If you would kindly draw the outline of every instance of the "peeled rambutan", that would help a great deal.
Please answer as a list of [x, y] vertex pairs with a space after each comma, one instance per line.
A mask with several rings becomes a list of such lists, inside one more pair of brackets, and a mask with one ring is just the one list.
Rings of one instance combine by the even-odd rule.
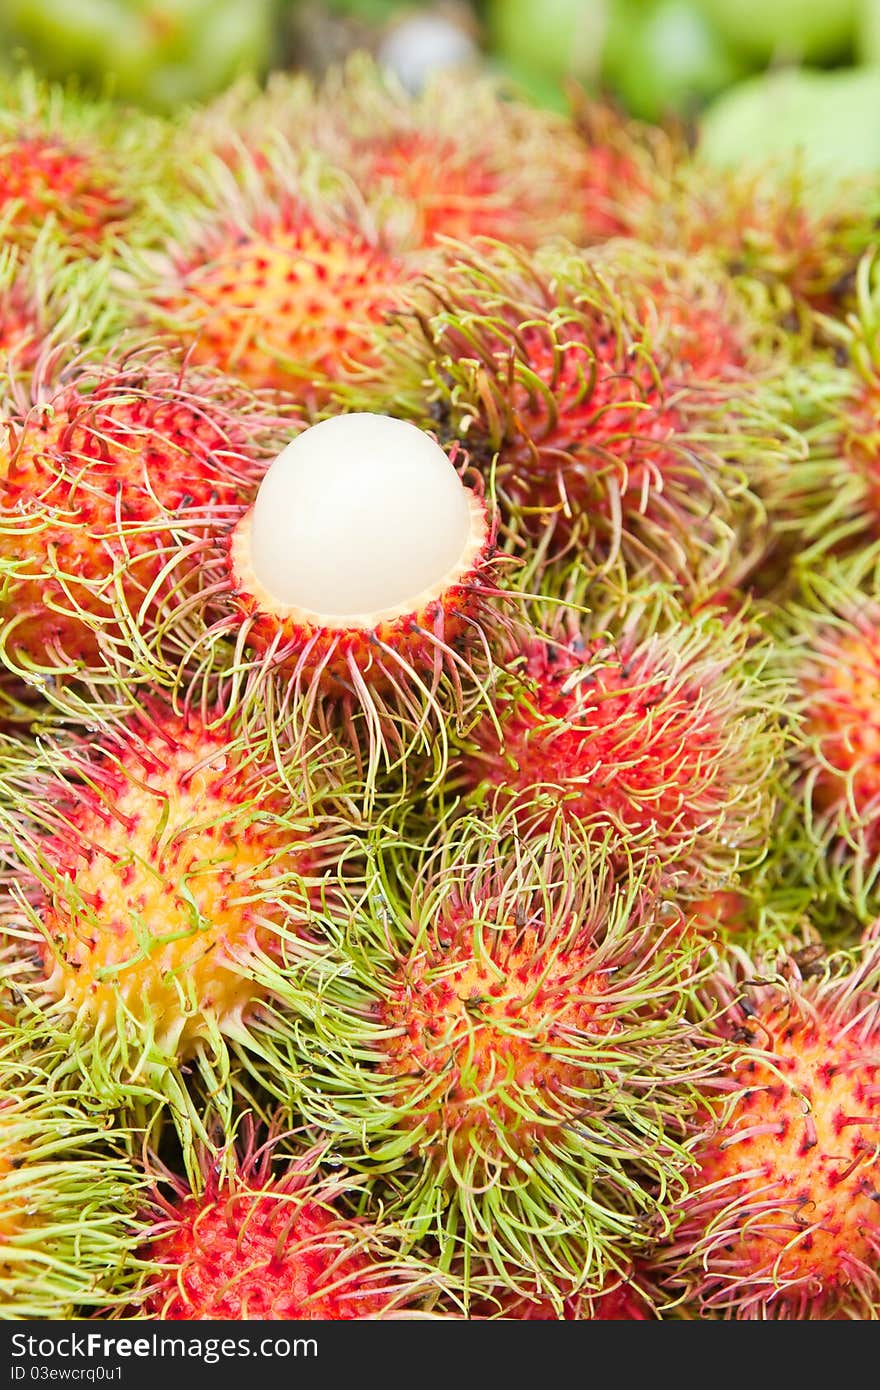
[[347, 1211], [343, 1201], [352, 1189], [341, 1173], [320, 1174], [321, 1147], [272, 1164], [272, 1140], [257, 1148], [252, 1129], [246, 1126], [244, 1140], [232, 1154], [227, 1143], [219, 1161], [203, 1162], [202, 1183], [196, 1191], [170, 1173], [157, 1173], [152, 1208], [142, 1213], [141, 1289], [128, 1315], [164, 1320], [343, 1320], [402, 1316], [437, 1292], [438, 1279], [412, 1259], [405, 1261], [393, 1247], [390, 1233]]
[[58, 383], [18, 382], [2, 413], [0, 456], [0, 630], [5, 663], [24, 674], [58, 679], [83, 675], [119, 681], [160, 678], [151, 648], [163, 623], [163, 605], [179, 613], [194, 590], [210, 585], [212, 576], [203, 563], [204, 537], [225, 530], [241, 513], [254, 492], [266, 462], [294, 427], [224, 378], [169, 366], [152, 354], [132, 355], [117, 363], [83, 364]]
[[249, 159], [240, 178], [234, 178], [221, 160], [207, 160], [198, 199], [186, 215], [176, 201], [167, 211], [169, 222], [164, 250], [146, 253], [120, 281], [120, 291], [137, 319], [160, 329], [187, 348], [192, 361], [207, 363], [255, 388], [273, 389], [313, 410], [325, 401], [330, 384], [354, 372], [368, 377], [376, 363], [370, 335], [396, 303], [398, 284], [412, 273], [375, 230], [368, 218], [347, 207], [339, 194], [319, 196], [298, 173], [277, 157], [274, 161]]
[[[390, 751], [425, 742], [443, 757], [448, 723], [486, 695], [483, 671], [492, 665], [486, 633], [502, 625], [495, 559], [495, 525], [478, 476], [474, 488], [466, 485], [466, 462], [441, 449], [434, 438], [409, 423], [365, 412], [326, 418], [297, 437], [271, 465], [250, 508], [229, 534], [226, 584], [227, 616], [205, 636], [218, 649], [230, 638], [236, 643], [230, 683], [245, 671], [244, 649], [253, 650], [241, 699], [246, 707], [258, 696], [258, 719], [264, 720], [265, 700], [271, 699], [277, 730], [314, 727], [335, 737], [362, 714], [371, 770]], [[204, 652], [205, 641], [196, 638], [193, 652]]]
[[697, 1077], [709, 1077], [715, 1063], [683, 1011], [701, 958], [655, 876], [635, 870], [626, 882], [615, 882], [608, 856], [573, 825], [554, 825], [547, 833], [520, 838], [512, 823], [475, 817], [458, 822], [432, 853], [420, 858], [415, 881], [401, 885], [399, 848], [386, 845], [378, 849], [368, 893], [323, 924], [345, 966], [314, 981], [300, 974], [303, 1056], [298, 1104], [309, 1123], [332, 1130], [334, 1146], [358, 1172], [382, 1174], [388, 1211], [415, 1238], [430, 1238], [440, 1245], [439, 1268], [450, 1269], [459, 1256], [484, 1261], [502, 1285], [540, 1297], [598, 1290], [664, 1228], [668, 1197], [682, 1188]]
[[27, 1033], [3, 1025], [0, 1029], [0, 1302], [3, 1320], [67, 1319], [127, 1295], [132, 1283], [130, 1259], [137, 1232], [134, 1211], [143, 1185], [135, 1169], [119, 1152], [106, 1117], [97, 1114], [89, 1096], [72, 1091], [56, 1095], [38, 1061], [27, 1052]]
[[345, 398], [366, 409], [371, 401], [461, 442], [497, 488], [503, 523], [526, 547], [536, 541], [607, 563], [620, 551], [630, 568], [648, 568], [692, 588], [741, 567], [762, 526], [761, 508], [745, 483], [744, 467], [761, 437], [766, 451], [775, 448], [765, 419], [758, 423], [758, 380], [744, 365], [750, 331], [718, 277], [629, 248], [615, 260], [603, 253], [592, 258], [556, 246], [529, 258], [499, 244], [485, 243], [478, 249], [457, 248], [457, 260], [413, 289], [410, 312], [392, 321], [380, 337], [385, 371], [379, 390], [367, 386]]
[[291, 1081], [279, 1059], [285, 1036], [283, 1002], [296, 953], [318, 950], [306, 931], [313, 897], [320, 898], [348, 843], [339, 819], [322, 809], [319, 793], [302, 785], [299, 804], [287, 786], [243, 747], [234, 727], [215, 710], [174, 715], [158, 706], [106, 725], [96, 734], [45, 739], [39, 751], [6, 742], [0, 762], [0, 827], [9, 847], [3, 879], [2, 926], [20, 961], [30, 962], [29, 978], [16, 980], [22, 1011], [39, 1028], [46, 1053], [55, 1052], [57, 1070], [81, 1072], [100, 1096], [143, 1108], [165, 1099], [184, 1138], [204, 1131], [203, 1114], [187, 1090], [186, 1073], [197, 1073], [207, 1085], [211, 1106], [229, 1118], [232, 1058], [245, 1079], [251, 1053], [261, 1057], [264, 1085], [288, 1098]]
[[534, 826], [559, 813], [621, 846], [629, 860], [644, 854], [660, 857], [669, 872], [686, 878], [689, 893], [703, 892], [763, 857], [784, 775], [783, 713], [787, 688], [768, 668], [772, 648], [745, 610], [725, 618], [712, 611], [690, 617], [669, 593], [660, 607], [655, 592], [650, 603], [631, 598], [611, 613], [558, 604], [536, 619], [533, 636], [515, 628], [503, 665], [508, 675], [496, 688], [492, 720], [485, 717], [471, 727], [449, 777], [455, 787], [464, 785], [479, 802], [510, 804], [522, 824]]
[[737, 1044], [738, 1053], [725, 1079], [717, 1122], [694, 1149], [695, 1171], [685, 1198], [672, 1204], [673, 1238], [653, 1256], [668, 1291], [698, 1302], [703, 1311], [737, 1319], [822, 1319], [850, 1316], [875, 1318], [880, 1301], [880, 1217], [878, 1213], [878, 1070], [880, 1066], [880, 958], [875, 941], [860, 949], [819, 958], [811, 951], [806, 967], [785, 953], [757, 961], [734, 946], [727, 949], [707, 990], [709, 1005], [717, 1014], [716, 1028]]

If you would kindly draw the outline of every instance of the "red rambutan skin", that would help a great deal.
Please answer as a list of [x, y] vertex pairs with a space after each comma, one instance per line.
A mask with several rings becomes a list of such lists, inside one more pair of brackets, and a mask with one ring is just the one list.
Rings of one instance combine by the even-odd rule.
[[504, 179], [475, 153], [459, 151], [452, 139], [412, 131], [399, 131], [369, 142], [353, 154], [354, 162], [367, 190], [386, 187], [390, 192], [406, 200], [407, 208], [416, 218], [411, 240], [418, 246], [431, 246], [441, 235], [468, 243], [477, 235], [516, 241], [526, 232], [520, 214], [505, 191]]
[[757, 982], [745, 978], [740, 997], [729, 1005], [724, 1024], [744, 1049], [727, 1082], [730, 1107], [693, 1153], [698, 1167], [676, 1221], [674, 1244], [659, 1255], [671, 1288], [684, 1288], [705, 1310], [739, 1318], [818, 1318], [837, 1315], [842, 1308], [876, 1310], [880, 1280], [880, 1157], [876, 1138], [880, 1121], [880, 1027], [878, 1023], [877, 957], [875, 948], [861, 968], [833, 983], [802, 978], [794, 961], [789, 965], [790, 986], [780, 979], [763, 984], [758, 967], [747, 963]]
[[22, 135], [0, 141], [0, 209], [5, 213], [5, 235], [26, 246], [35, 239], [47, 219], [51, 217], [71, 247], [87, 254], [123, 224], [131, 209], [127, 200], [109, 182], [86, 151], [76, 149], [49, 135]]
[[36, 944], [45, 972], [44, 994], [84, 1020], [96, 1032], [116, 1026], [120, 1000], [141, 1029], [149, 1024], [176, 1054], [188, 1056], [206, 1031], [206, 1017], [223, 1027], [236, 1024], [262, 990], [245, 963], [261, 956], [280, 961], [284, 945], [275, 927], [303, 930], [308, 900], [302, 897], [298, 922], [291, 919], [285, 877], [313, 874], [319, 861], [299, 830], [284, 821], [291, 800], [283, 788], [265, 783], [263, 768], [243, 759], [221, 722], [213, 729], [193, 712], [180, 718], [158, 708], [92, 745], [75, 745], [66, 752], [64, 775], [49, 775], [40, 785], [41, 801], [52, 808], [51, 832], [40, 837], [43, 886], [36, 904], [45, 936]]
[[254, 387], [281, 391], [313, 409], [326, 400], [329, 385], [356, 370], [362, 373], [377, 364], [370, 334], [393, 306], [395, 286], [410, 273], [402, 262], [351, 226], [324, 227], [290, 199], [282, 199], [273, 213], [258, 213], [247, 228], [226, 220], [207, 233], [202, 244], [177, 255], [168, 285], [158, 283], [146, 290], [155, 310], [188, 347], [193, 361], [212, 365]]
[[99, 629], [118, 631], [113, 615], [119, 585], [130, 613], [136, 614], [150, 588], [174, 553], [173, 527], [226, 527], [252, 498], [263, 471], [255, 441], [270, 419], [236, 419], [235, 404], [217, 383], [202, 390], [196, 381], [185, 385], [177, 373], [106, 370], [95, 379], [75, 380], [47, 398], [7, 415], [0, 465], [0, 560], [9, 575], [6, 596], [6, 649], [40, 666], [90, 663], [99, 652]]
[[174, 1212], [175, 1226], [152, 1242], [148, 1256], [166, 1268], [154, 1283], [141, 1311], [144, 1315], [169, 1320], [345, 1320], [376, 1317], [389, 1301], [369, 1287], [370, 1260], [350, 1242], [357, 1231], [317, 1203], [292, 1199], [283, 1181], [256, 1192], [243, 1189], [187, 1198]]
[[[475, 951], [473, 918], [464, 905], [448, 910], [435, 949], [426, 949], [408, 963], [378, 1009], [388, 1035], [383, 1068], [395, 1076], [417, 1078], [420, 1093], [434, 1077], [433, 1103], [424, 1097], [411, 1122], [423, 1129], [425, 1147], [437, 1146], [440, 1158], [448, 1146], [462, 1159], [471, 1148], [503, 1152], [493, 1135], [499, 1124], [507, 1133], [506, 1145], [528, 1153], [532, 1144], [544, 1142], [555, 1113], [563, 1124], [569, 1092], [596, 1084], [599, 1079], [555, 1049], [554, 1041], [567, 1035], [609, 1037], [617, 1030], [613, 1008], [604, 1006], [605, 972], [589, 968], [595, 944], [586, 937], [554, 955], [551, 966], [537, 949], [541, 932], [536, 928], [504, 933], [482, 951]], [[531, 1087], [542, 1102], [543, 1122], [532, 1126], [524, 1121], [516, 1106], [505, 1101], [506, 1086]], [[478, 1101], [483, 1093], [491, 1099], [485, 1109]]]
[[548, 785], [562, 789], [559, 807], [563, 814], [584, 822], [615, 823], [632, 838], [649, 836], [667, 848], [690, 841], [724, 798], [716, 764], [725, 733], [704, 700], [702, 687], [696, 680], [689, 684], [647, 649], [636, 654], [601, 643], [552, 646], [536, 641], [529, 647], [523, 670], [526, 689], [502, 724], [502, 742], [490, 721], [483, 721], [460, 765], [471, 787], [484, 782], [513, 794]]
[[204, 1190], [197, 1195], [185, 1188], [180, 1179], [172, 1178], [172, 1194], [155, 1193], [155, 1211], [150, 1214], [142, 1256], [154, 1268], [135, 1314], [167, 1320], [345, 1320], [380, 1317], [393, 1302], [401, 1271], [389, 1272], [366, 1247], [370, 1230], [362, 1223], [341, 1214], [335, 1207], [336, 1193], [313, 1178], [311, 1158], [293, 1162], [278, 1176], [271, 1176], [271, 1144], [255, 1151], [252, 1133], [245, 1124], [246, 1147], [232, 1173], [221, 1178], [216, 1162], [206, 1166]]
[[814, 751], [809, 760], [814, 764], [810, 787], [811, 802], [818, 810], [827, 813], [839, 812], [844, 819], [858, 824], [872, 853], [880, 846], [880, 628], [866, 615], [843, 627], [826, 627], [815, 634], [815, 651], [820, 660], [811, 660], [801, 679], [804, 708], [804, 733]]

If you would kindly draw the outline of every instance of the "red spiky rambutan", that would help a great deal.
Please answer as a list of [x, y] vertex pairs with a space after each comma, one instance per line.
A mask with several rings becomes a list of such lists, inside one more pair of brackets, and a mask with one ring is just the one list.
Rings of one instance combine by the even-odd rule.
[[139, 1253], [145, 1270], [140, 1298], [128, 1315], [168, 1320], [342, 1320], [390, 1317], [426, 1301], [441, 1280], [420, 1276], [416, 1261], [404, 1262], [391, 1248], [386, 1235], [366, 1220], [348, 1215], [341, 1200], [351, 1189], [338, 1172], [329, 1177], [320, 1175], [321, 1148], [300, 1154], [272, 1172], [272, 1140], [257, 1149], [251, 1128], [246, 1127], [245, 1143], [230, 1163], [229, 1147], [202, 1172], [203, 1188], [196, 1193], [171, 1174], [158, 1174], [153, 1210], [144, 1215], [144, 1240]]
[[738, 1319], [815, 1319], [849, 1315], [875, 1319], [880, 1301], [880, 1162], [876, 1137], [880, 1114], [880, 954], [874, 941], [862, 948], [817, 960], [814, 952], [803, 969], [793, 955], [758, 961], [729, 946], [708, 989], [709, 1006], [719, 1012], [717, 1025], [740, 1049], [723, 1086], [727, 1094], [716, 1124], [694, 1149], [696, 1168], [685, 1199], [672, 1205], [673, 1239], [653, 1257], [667, 1290], [698, 1301], [703, 1311]]
[[20, 671], [58, 677], [111, 670], [122, 679], [138, 672], [158, 680], [149, 652], [163, 603], [173, 598], [179, 609], [189, 578], [196, 587], [211, 582], [201, 561], [205, 536], [226, 529], [250, 501], [269, 456], [295, 427], [222, 377], [172, 368], [151, 355], [133, 355], [117, 363], [86, 365], [66, 374], [63, 384], [20, 383], [3, 412], [0, 457], [0, 576], [2, 580], [2, 645], [6, 663]]
[[867, 921], [879, 910], [877, 853], [880, 848], [880, 722], [877, 715], [880, 696], [880, 611], [877, 546], [865, 547], [846, 560], [826, 564], [818, 573], [805, 569], [801, 577], [803, 600], [789, 605], [778, 626], [780, 661], [794, 682], [797, 724], [789, 758], [792, 802], [787, 821], [793, 871], [826, 889], [845, 907]]
[[[548, 247], [529, 260], [505, 246], [489, 243], [476, 249], [458, 247], [456, 261], [418, 285], [410, 296], [411, 313], [392, 319], [380, 337], [385, 374], [380, 387], [345, 393], [361, 409], [381, 398], [383, 407], [459, 439], [496, 485], [504, 523], [526, 546], [538, 540], [555, 551], [575, 547], [600, 563], [622, 550], [631, 567], [649, 567], [692, 587], [731, 573], [761, 530], [760, 507], [745, 483], [744, 464], [757, 446], [758, 379], [746, 366], [751, 332], [718, 275], [644, 249], [587, 257]], [[764, 420], [759, 429], [767, 452], [774, 448]], [[749, 529], [749, 545], [737, 539]]]
[[738, 868], [763, 856], [784, 772], [782, 721], [786, 689], [767, 670], [771, 648], [744, 612], [721, 619], [715, 611], [689, 617], [668, 594], [664, 613], [632, 600], [612, 616], [559, 606], [537, 621], [535, 636], [516, 634], [504, 664], [512, 677], [496, 688], [492, 720], [485, 717], [471, 728], [451, 776], [482, 801], [510, 805], [525, 824], [540, 824], [559, 813], [622, 845], [627, 855], [658, 855], [673, 872], [685, 873], [691, 893], [710, 883], [726, 883]]
[[[565, 118], [514, 99], [494, 81], [443, 74], [416, 97], [404, 91], [363, 52], [344, 65], [330, 69], [316, 87], [306, 92], [300, 75], [272, 74], [265, 91], [233, 107], [235, 130], [248, 146], [271, 156], [281, 139], [291, 150], [312, 158], [318, 149], [344, 174], [389, 242], [400, 252], [412, 254], [448, 236], [467, 242], [482, 234], [532, 248], [554, 235], [575, 235], [579, 224], [575, 203], [584, 151]], [[225, 120], [221, 111], [209, 125], [209, 139], [222, 147]]]
[[318, 194], [282, 161], [249, 158], [239, 180], [219, 161], [206, 161], [198, 200], [187, 220], [177, 203], [169, 207], [166, 249], [146, 254], [130, 275], [120, 278], [120, 291], [139, 320], [145, 319], [187, 347], [192, 360], [209, 364], [253, 387], [281, 392], [313, 410], [324, 403], [332, 384], [354, 372], [368, 377], [377, 364], [370, 336], [396, 303], [398, 283], [408, 278], [413, 270], [376, 233], [367, 217], [352, 214], [338, 194]]
[[48, 226], [26, 254], [7, 235], [6, 223], [0, 218], [0, 378], [7, 380], [32, 375], [45, 382], [56, 379], [61, 369], [86, 350], [93, 351], [109, 343], [118, 323], [109, 289], [109, 260], [69, 260], [63, 249], [58, 247]]
[[[145, 220], [140, 217], [143, 187], [146, 178], [155, 178], [167, 137], [163, 122], [129, 108], [121, 122], [117, 106], [93, 97], [83, 100], [73, 90], [41, 81], [27, 68], [0, 80], [0, 216], [4, 220], [6, 242], [26, 249], [46, 234], [70, 257], [78, 261], [100, 254], [117, 235], [124, 234], [129, 243], [150, 238]], [[169, 182], [172, 169], [162, 164], [161, 172]]]
[[43, 1030], [45, 1048], [60, 1048], [59, 1064], [84, 1072], [97, 1094], [114, 1101], [167, 1098], [183, 1131], [203, 1133], [203, 1120], [182, 1079], [188, 1063], [209, 1082], [211, 1105], [229, 1111], [230, 1057], [254, 1049], [268, 1065], [265, 1081], [287, 1095], [284, 1067], [276, 1052], [283, 1045], [285, 978], [298, 949], [308, 952], [307, 924], [312, 898], [321, 896], [326, 874], [339, 862], [346, 840], [339, 821], [322, 811], [320, 793], [302, 786], [299, 799], [244, 747], [234, 728], [217, 710], [174, 715], [158, 705], [106, 725], [98, 734], [46, 739], [39, 750], [6, 743], [0, 763], [0, 821], [8, 848], [2, 907], [2, 927], [31, 967], [30, 978], [16, 982], [30, 1018]]
[[714, 1061], [683, 1012], [702, 957], [655, 877], [635, 869], [625, 882], [615, 881], [608, 855], [574, 826], [555, 824], [547, 833], [520, 837], [511, 822], [468, 816], [457, 822], [401, 892], [398, 846], [380, 848], [371, 890], [324, 925], [346, 965], [322, 985], [320, 1009], [312, 1003], [317, 982], [301, 974], [304, 1059], [298, 1105], [310, 1123], [332, 1129], [334, 1146], [357, 1170], [385, 1172], [391, 1213], [414, 1238], [429, 1237], [440, 1244], [439, 1268], [452, 1268], [460, 1256], [491, 1269], [496, 1283], [538, 1299], [600, 1290], [665, 1223], [665, 1198], [684, 1184], [695, 1077], [711, 1075]]
[[130, 203], [105, 175], [97, 159], [87, 151], [70, 148], [57, 139], [41, 134], [20, 134], [16, 138], [0, 137], [0, 208], [5, 213], [6, 234], [22, 245], [30, 245], [49, 218], [53, 219], [67, 244], [89, 253], [124, 224], [131, 211]]
[[591, 183], [586, 180], [581, 237], [587, 241], [623, 234], [680, 252], [711, 256], [741, 282], [750, 281], [765, 289], [775, 317], [790, 329], [799, 327], [808, 337], [812, 310], [837, 313], [852, 294], [857, 261], [872, 240], [875, 209], [871, 192], [862, 182], [841, 180], [837, 198], [816, 200], [808, 175], [800, 169], [719, 170], [701, 159], [686, 131], [668, 124], [664, 127], [637, 122], [610, 107], [584, 97], [576, 102], [575, 121], [583, 140], [588, 168], [600, 171], [599, 220], [594, 221]]

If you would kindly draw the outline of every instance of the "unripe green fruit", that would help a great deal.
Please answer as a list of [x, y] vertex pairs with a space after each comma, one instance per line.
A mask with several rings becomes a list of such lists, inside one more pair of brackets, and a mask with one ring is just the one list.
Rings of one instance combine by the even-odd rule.
[[555, 79], [567, 76], [587, 78], [598, 74], [602, 42], [607, 20], [608, 0], [489, 0], [487, 20], [491, 45], [505, 64], [512, 64], [516, 69]]
[[647, 4], [642, 0], [612, 0], [603, 50], [603, 77], [631, 113], [645, 120], [657, 120], [670, 113], [686, 114], [746, 74], [746, 65], [691, 0], [664, 0]]
[[717, 26], [722, 35], [761, 62], [782, 58], [803, 62], [822, 62], [836, 60], [846, 53], [853, 40], [859, 0], [694, 0], [701, 12]]
[[722, 167], [764, 166], [773, 162], [788, 166], [798, 162], [817, 185], [811, 196], [823, 202], [833, 202], [841, 179], [876, 174], [880, 166], [880, 70], [848, 68], [831, 71], [800, 69], [764, 74], [737, 85], [717, 99], [704, 114], [701, 124], [699, 148], [702, 159]]
[[12, 39], [24, 45], [35, 64], [51, 77], [64, 78], [73, 72], [96, 85], [107, 86], [117, 97], [169, 112], [183, 102], [199, 100], [219, 90], [240, 73], [263, 70], [270, 60], [277, 0], [81, 0], [73, 7], [65, 0], [7, 0], [6, 20]]

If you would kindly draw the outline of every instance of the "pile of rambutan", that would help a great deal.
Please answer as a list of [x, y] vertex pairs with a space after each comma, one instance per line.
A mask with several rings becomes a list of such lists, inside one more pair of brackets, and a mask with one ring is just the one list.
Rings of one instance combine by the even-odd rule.
[[880, 1317], [880, 275], [875, 187], [841, 182], [832, 218], [791, 171], [717, 175], [670, 132], [639, 126], [582, 98], [562, 117], [472, 75], [409, 96], [361, 57], [317, 83], [280, 73], [169, 120], [119, 110], [22, 76], [5, 81], [0, 119], [0, 1317], [167, 1319], [865, 1320]]

